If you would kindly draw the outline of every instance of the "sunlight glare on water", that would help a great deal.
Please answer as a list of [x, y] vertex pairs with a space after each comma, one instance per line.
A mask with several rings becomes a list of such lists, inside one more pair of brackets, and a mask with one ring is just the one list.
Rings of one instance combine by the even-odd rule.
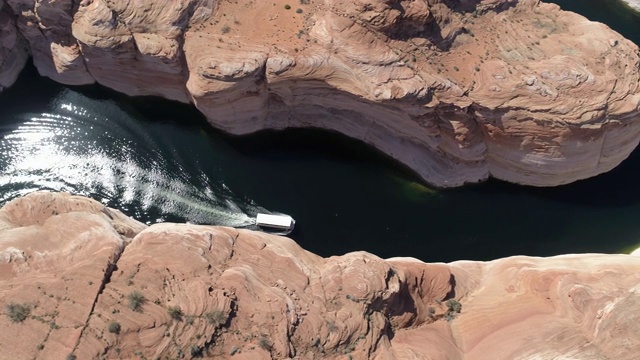
[[150, 213], [177, 214], [191, 222], [229, 226], [247, 226], [252, 224], [254, 212], [266, 211], [256, 206], [243, 210], [233, 201], [233, 192], [221, 181], [200, 170], [197, 176], [189, 175], [182, 162], [192, 161], [192, 167], [197, 167], [197, 158], [180, 155], [175, 149], [162, 147], [153, 140], [139, 124], [113, 102], [93, 100], [70, 90], [64, 90], [57, 98], [50, 112], [35, 114], [2, 129], [3, 136], [0, 142], [0, 151], [4, 155], [0, 161], [0, 201], [4, 202], [36, 190], [66, 191], [95, 198], [104, 203], [126, 210], [136, 209], [138, 217], [150, 222], [163, 218], [151, 218]]

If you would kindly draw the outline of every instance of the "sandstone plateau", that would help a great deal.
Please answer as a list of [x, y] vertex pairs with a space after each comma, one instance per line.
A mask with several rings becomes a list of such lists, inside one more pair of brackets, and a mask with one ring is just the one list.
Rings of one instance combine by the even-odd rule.
[[275, 1], [183, 0], [135, 1], [113, 0], [0, 0], [0, 87], [10, 86], [30, 53], [40, 74], [69, 85], [98, 83], [130, 95], [153, 95], [195, 104], [213, 126], [233, 134], [246, 134], [265, 129], [312, 127], [336, 131], [368, 143], [411, 168], [426, 181], [439, 187], [452, 187], [493, 177], [527, 185], [544, 186], [564, 184], [608, 171], [624, 160], [638, 144], [640, 91], [638, 47], [604, 25], [536, 0], [362, 0], [348, 2], [332, 0]]
[[[292, 239], [232, 228], [166, 223], [146, 226], [92, 200], [60, 193], [34, 193], [7, 203], [0, 211], [0, 341], [0, 359], [63, 359], [72, 354], [78, 359], [169, 359], [199, 357], [221, 359], [428, 359], [433, 360], [476, 359], [636, 359], [640, 351], [640, 256], [587, 254], [540, 258], [518, 256], [487, 262], [464, 261], [430, 264], [411, 258], [381, 259], [364, 251], [323, 258], [303, 250]], [[10, 304], [23, 306], [30, 311], [22, 322], [11, 320]], [[132, 305], [134, 292], [140, 301]]]

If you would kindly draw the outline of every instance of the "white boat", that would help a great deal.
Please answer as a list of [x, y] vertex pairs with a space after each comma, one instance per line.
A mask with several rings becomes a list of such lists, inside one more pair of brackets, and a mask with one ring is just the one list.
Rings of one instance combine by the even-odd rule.
[[290, 233], [293, 229], [295, 225], [295, 220], [291, 216], [285, 215], [278, 215], [270, 214], [258, 213], [256, 217], [256, 225], [260, 227], [270, 229], [279, 230], [286, 234]]

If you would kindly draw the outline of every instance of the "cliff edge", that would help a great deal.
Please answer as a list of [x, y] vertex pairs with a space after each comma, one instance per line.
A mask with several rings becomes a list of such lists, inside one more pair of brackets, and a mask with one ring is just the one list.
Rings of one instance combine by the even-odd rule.
[[229, 228], [165, 223], [146, 226], [96, 202], [82, 197], [53, 193], [34, 193], [7, 203], [0, 211], [0, 348], [0, 359], [122, 358], [309, 359], [422, 359], [441, 360], [464, 359], [636, 359], [640, 349], [640, 257], [627, 255], [570, 255], [547, 258], [513, 257], [487, 262], [461, 261], [448, 264], [429, 264], [410, 258], [381, 259], [363, 251], [325, 258], [307, 252], [287, 238]]
[[331, 0], [267, 1], [164, 0], [149, 2], [113, 0], [57, 1], [31, 0], [1, 0], [0, 87], [11, 83], [30, 52], [40, 73], [64, 84], [98, 83], [130, 95], [153, 95], [195, 104], [213, 126], [233, 134], [246, 134], [265, 129], [312, 127], [336, 131], [369, 144], [405, 164], [433, 186], [452, 187], [493, 177], [527, 185], [548, 186], [563, 184], [609, 171], [625, 159], [638, 144], [640, 91], [639, 54], [637, 46], [605, 26], [538, 0], [360, 0], [349, 2]]

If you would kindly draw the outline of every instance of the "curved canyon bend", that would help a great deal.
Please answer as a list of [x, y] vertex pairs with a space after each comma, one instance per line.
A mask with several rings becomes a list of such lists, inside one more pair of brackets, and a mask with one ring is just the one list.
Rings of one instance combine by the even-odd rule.
[[[637, 150], [640, 115], [640, 15], [619, 1], [554, 1], [564, 9], [584, 14], [586, 18], [534, 0], [326, 1], [273, 2], [188, 0], [155, 2], [0, 0], [0, 327], [0, 359], [132, 359], [217, 358], [248, 359], [636, 359], [640, 349], [640, 257], [625, 254], [640, 246], [640, 154]], [[258, 232], [252, 219], [259, 212], [288, 213], [299, 222], [290, 239]]]

